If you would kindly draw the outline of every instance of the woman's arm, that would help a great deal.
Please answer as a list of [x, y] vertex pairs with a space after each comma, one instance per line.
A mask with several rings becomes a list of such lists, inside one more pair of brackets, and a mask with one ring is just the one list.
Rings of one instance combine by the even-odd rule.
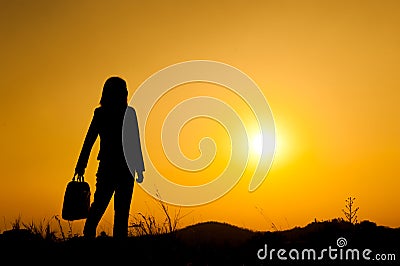
[[98, 113], [95, 111], [88, 130], [84, 141], [83, 146], [78, 159], [75, 170], [75, 174], [79, 176], [83, 176], [87, 165], [91, 150], [97, 138], [99, 132], [98, 129]]
[[143, 173], [145, 170], [141, 146], [139, 129], [138, 126], [138, 122], [135, 110], [130, 106], [126, 115], [124, 123], [123, 134], [124, 155], [130, 169], [135, 171], [138, 175], [138, 179], [139, 181], [143, 179]]
[[138, 126], [138, 122], [136, 112], [132, 107], [133, 111], [132, 119], [133, 125], [133, 138], [134, 142], [135, 158], [135, 168], [137, 172], [144, 172], [145, 169], [144, 164], [141, 146], [140, 138], [140, 134]]

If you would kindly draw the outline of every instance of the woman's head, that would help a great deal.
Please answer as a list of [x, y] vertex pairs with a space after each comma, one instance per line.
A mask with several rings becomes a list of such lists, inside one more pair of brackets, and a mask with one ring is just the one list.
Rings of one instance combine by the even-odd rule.
[[103, 87], [102, 96], [101, 95], [100, 105], [104, 107], [122, 107], [127, 106], [127, 100], [128, 92], [126, 82], [122, 78], [118, 77], [111, 77], [106, 80], [106, 81]]

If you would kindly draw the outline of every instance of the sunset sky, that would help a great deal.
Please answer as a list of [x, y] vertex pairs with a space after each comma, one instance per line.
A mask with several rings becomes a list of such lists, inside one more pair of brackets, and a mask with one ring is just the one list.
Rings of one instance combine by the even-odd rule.
[[[275, 158], [266, 179], [256, 191], [249, 193], [248, 188], [252, 169], [247, 169], [238, 184], [227, 194], [216, 201], [197, 207], [182, 207], [181, 226], [212, 220], [224, 222], [256, 230], [287, 229], [314, 221], [342, 217], [346, 198], [352, 196], [359, 207], [358, 220], [368, 220], [390, 227], [400, 227], [400, 137], [400, 15], [400, 3], [396, 1], [133, 1], [0, 1], [0, 31], [1, 35], [0, 124], [0, 215], [3, 220], [0, 231], [11, 228], [11, 224], [19, 215], [23, 221], [39, 221], [60, 214], [65, 187], [72, 177], [77, 159], [94, 110], [98, 105], [103, 84], [108, 77], [118, 75], [127, 81], [130, 98], [138, 87], [151, 75], [170, 65], [191, 60], [212, 60], [230, 65], [246, 73], [261, 88], [274, 116], [277, 142]], [[211, 95], [235, 105], [238, 113], [247, 114], [248, 110], [221, 86], [205, 84], [185, 84], [190, 89], [172, 91], [163, 98], [164, 105], [154, 108], [152, 116], [162, 116], [180, 100], [198, 95]], [[227, 147], [227, 133], [215, 122], [198, 119], [182, 129], [181, 149], [189, 157], [198, 155], [198, 140], [206, 135], [214, 136], [218, 147]], [[132, 217], [139, 212], [161, 214], [154, 201], [140, 186], [136, 184], [131, 209]], [[167, 175], [180, 178], [160, 155], [160, 132], [152, 130], [151, 135], [154, 141], [147, 144], [150, 153], [160, 157], [158, 167]], [[200, 184], [208, 181], [224, 167], [226, 150], [220, 150], [216, 164], [202, 174], [198, 173], [188, 184]], [[97, 164], [96, 157], [99, 146], [98, 140], [92, 151], [85, 177], [94, 192]], [[113, 206], [112, 201], [98, 229], [112, 232]], [[76, 221], [73, 226], [78, 229], [83, 221]], [[172, 212], [179, 208], [170, 206]]]

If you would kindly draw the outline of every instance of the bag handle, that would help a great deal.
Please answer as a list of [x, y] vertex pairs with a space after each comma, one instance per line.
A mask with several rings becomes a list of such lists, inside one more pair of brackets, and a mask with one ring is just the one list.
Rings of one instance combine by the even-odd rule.
[[[78, 182], [84, 182], [84, 176], [83, 175], [81, 176], [78, 175], [77, 179], [76, 180]], [[75, 173], [72, 179], [72, 181], [76, 181], [75, 180], [75, 176], [77, 176], [77, 173]]]

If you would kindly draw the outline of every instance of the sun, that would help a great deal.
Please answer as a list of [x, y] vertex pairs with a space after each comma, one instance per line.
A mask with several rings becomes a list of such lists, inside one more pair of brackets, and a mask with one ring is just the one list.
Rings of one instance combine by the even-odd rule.
[[257, 155], [255, 156], [259, 156], [262, 154], [263, 148], [263, 136], [261, 133], [252, 134], [254, 135], [250, 137], [249, 147], [250, 149], [250, 154]]

